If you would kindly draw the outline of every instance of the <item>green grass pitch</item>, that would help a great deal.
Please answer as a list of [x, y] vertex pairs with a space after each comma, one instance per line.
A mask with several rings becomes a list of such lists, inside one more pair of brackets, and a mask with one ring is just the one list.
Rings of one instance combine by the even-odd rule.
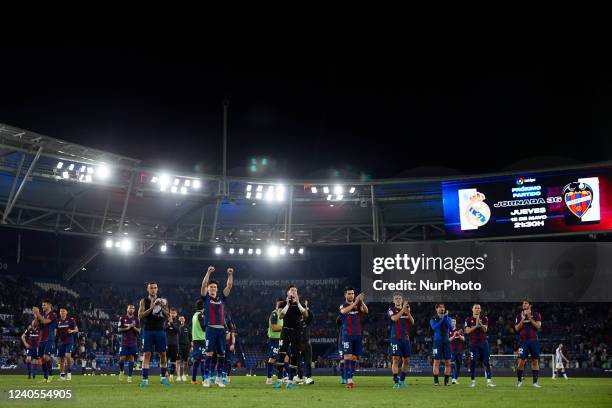
[[[476, 388], [468, 388], [469, 378], [462, 377], [459, 385], [433, 388], [431, 377], [407, 377], [408, 389], [393, 390], [391, 377], [355, 376], [356, 389], [349, 390], [340, 385], [338, 377], [315, 377], [314, 385], [301, 385], [291, 390], [284, 389], [277, 390], [265, 385], [265, 378], [260, 376], [255, 377], [235, 376], [227, 388], [204, 388], [200, 385], [180, 382], [166, 388], [160, 385], [157, 377], [151, 377], [149, 388], [139, 389], [138, 385], [139, 377], [134, 377], [134, 383], [119, 382], [117, 376], [73, 376], [72, 382], [59, 382], [56, 375], [51, 383], [43, 385], [29, 380], [24, 376], [1, 375], [0, 380], [0, 407], [20, 406], [37, 407], [82, 407], [93, 408], [146, 407], [151, 408], [228, 407], [268, 408], [275, 407], [335, 407], [468, 407], [472, 408], [563, 407], [612, 407], [612, 379], [572, 378], [568, 381], [561, 379], [540, 378], [542, 389], [531, 388], [531, 379], [527, 377], [522, 388], [516, 389], [514, 378], [500, 377], [495, 379], [496, 388], [486, 388], [484, 379], [478, 378]], [[25, 388], [70, 388], [76, 398], [72, 401], [28, 401], [20, 402], [7, 400], [7, 390]]]

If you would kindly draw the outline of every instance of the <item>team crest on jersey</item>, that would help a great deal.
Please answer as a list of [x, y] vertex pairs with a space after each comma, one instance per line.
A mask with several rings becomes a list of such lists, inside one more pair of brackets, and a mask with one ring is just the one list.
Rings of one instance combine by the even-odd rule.
[[573, 182], [566, 185], [563, 189], [564, 202], [571, 213], [578, 218], [582, 218], [588, 211], [591, 207], [593, 200], [593, 189], [588, 184], [581, 182]]

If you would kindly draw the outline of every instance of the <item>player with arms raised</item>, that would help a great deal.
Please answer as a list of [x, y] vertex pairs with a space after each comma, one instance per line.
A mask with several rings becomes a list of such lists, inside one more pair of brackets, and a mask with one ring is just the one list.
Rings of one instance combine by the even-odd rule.
[[225, 370], [225, 357], [226, 333], [225, 324], [226, 320], [225, 315], [225, 300], [229, 295], [233, 286], [233, 278], [234, 268], [227, 268], [227, 280], [226, 285], [221, 294], [218, 290], [219, 284], [216, 280], [209, 279], [215, 270], [214, 266], [209, 266], [201, 284], [201, 289], [200, 293], [203, 301], [203, 312], [205, 320], [206, 353], [204, 387], [210, 387], [210, 379], [214, 368], [213, 363], [213, 356], [217, 357], [216, 358], [218, 374], [223, 378], [216, 384], [220, 387], [224, 387], [228, 384], [227, 377]]
[[[294, 380], [293, 381], [298, 365], [300, 352], [302, 351], [301, 338], [300, 332], [301, 328], [301, 319], [308, 318], [308, 310], [301, 305], [297, 287], [293, 285], [289, 285], [286, 291], [286, 303], [279, 313], [279, 319], [283, 319], [283, 325], [279, 345], [279, 359], [284, 362], [288, 360], [288, 376], [287, 389], [291, 389], [296, 387]], [[279, 388], [282, 386], [282, 381], [279, 377], [272, 387]]]
[[362, 353], [363, 343], [361, 315], [369, 312], [368, 308], [364, 301], [364, 297], [363, 292], [355, 297], [355, 290], [351, 287], [347, 287], [344, 292], [345, 302], [339, 308], [342, 321], [342, 341], [345, 366], [344, 368], [347, 381], [346, 388], [354, 388], [353, 377], [358, 358]]
[[533, 380], [533, 387], [539, 388], [542, 387], [538, 384], [539, 366], [539, 338], [537, 332], [541, 329], [542, 321], [540, 313], [531, 311], [531, 304], [528, 300], [524, 300], [522, 304], [522, 311], [516, 316], [515, 323], [515, 330], [519, 335], [520, 345], [519, 343], [517, 370], [517, 387], [521, 387], [523, 373], [526, 360], [531, 356], [531, 364]]
[[[411, 353], [411, 347], [409, 331], [411, 326], [414, 326], [414, 319], [411, 314], [410, 307], [406, 301], [404, 301], [401, 293], [395, 293], [393, 296], [393, 306], [389, 308], [387, 314], [391, 321], [390, 332], [392, 359], [393, 388], [408, 388], [405, 382], [405, 378], [408, 371], [408, 366]], [[398, 377], [400, 360], [402, 362], [401, 373]]]

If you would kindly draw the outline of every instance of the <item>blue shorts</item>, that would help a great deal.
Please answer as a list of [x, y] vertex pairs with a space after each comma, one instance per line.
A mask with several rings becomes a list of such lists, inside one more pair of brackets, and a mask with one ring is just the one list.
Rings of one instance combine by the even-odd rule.
[[362, 345], [363, 341], [361, 336], [352, 335], [354, 336], [343, 336], [342, 341], [343, 355], [352, 355], [359, 356], [362, 354], [362, 350], [363, 346]]
[[392, 338], [390, 346], [391, 346], [391, 355], [398, 357], [411, 357], [411, 342], [407, 339], [400, 339]]
[[202, 360], [205, 352], [205, 349], [206, 345], [205, 340], [197, 340], [193, 342], [192, 358], [194, 362], [200, 360]]
[[470, 359], [477, 361], [488, 362], [490, 357], [489, 350], [489, 346], [487, 342], [480, 344], [470, 346]]
[[214, 328], [207, 325], [206, 332], [206, 353], [213, 353], [219, 355], [224, 355], [226, 342], [225, 335], [225, 328]]
[[38, 347], [34, 347], [36, 348], [30, 348], [26, 350], [26, 356], [32, 357], [30, 358], [32, 359], [38, 359]]
[[526, 360], [530, 354], [532, 359], [540, 359], [539, 341], [529, 341], [520, 344], [518, 352], [521, 359]]
[[138, 349], [136, 344], [132, 345], [121, 345], [119, 349], [119, 355], [122, 356], [132, 356], [136, 357], [138, 354]]
[[343, 356], [344, 352], [342, 343], [341, 342], [338, 346], [338, 349], [339, 359], [343, 359]]
[[41, 357], [45, 355], [50, 356], [52, 353], [54, 343], [53, 339], [51, 339], [47, 341], [40, 341], [39, 344], [37, 352], [38, 356]]
[[234, 352], [230, 351], [229, 350], [229, 344], [226, 348], [226, 356], [225, 361], [231, 364], [232, 360], [234, 356]]
[[64, 358], [66, 353], [72, 353], [73, 348], [73, 344], [72, 342], [65, 344], [61, 344], [63, 343], [58, 344], [58, 350], [57, 348], [59, 358]]
[[434, 341], [433, 346], [433, 359], [436, 360], [450, 360], [451, 356], [450, 347], [450, 343], [448, 342]]
[[279, 340], [281, 339], [269, 339], [268, 346], [268, 358], [278, 360], [279, 356], [279, 349], [280, 351]]
[[165, 331], [161, 330], [157, 330], [153, 331], [145, 330], [143, 333], [143, 343], [142, 352], [151, 352], [155, 351], [159, 353], [166, 352], [167, 348], [167, 342], [166, 335]]
[[460, 365], [462, 364], [462, 358], [463, 356], [461, 352], [451, 352], [451, 361], [456, 363]]

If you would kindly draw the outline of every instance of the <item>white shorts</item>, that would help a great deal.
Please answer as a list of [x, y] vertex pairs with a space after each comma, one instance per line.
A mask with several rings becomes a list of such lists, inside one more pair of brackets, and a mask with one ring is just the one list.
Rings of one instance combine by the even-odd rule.
[[555, 366], [556, 369], [564, 369], [564, 367], [562, 363], [561, 362], [557, 362]]

